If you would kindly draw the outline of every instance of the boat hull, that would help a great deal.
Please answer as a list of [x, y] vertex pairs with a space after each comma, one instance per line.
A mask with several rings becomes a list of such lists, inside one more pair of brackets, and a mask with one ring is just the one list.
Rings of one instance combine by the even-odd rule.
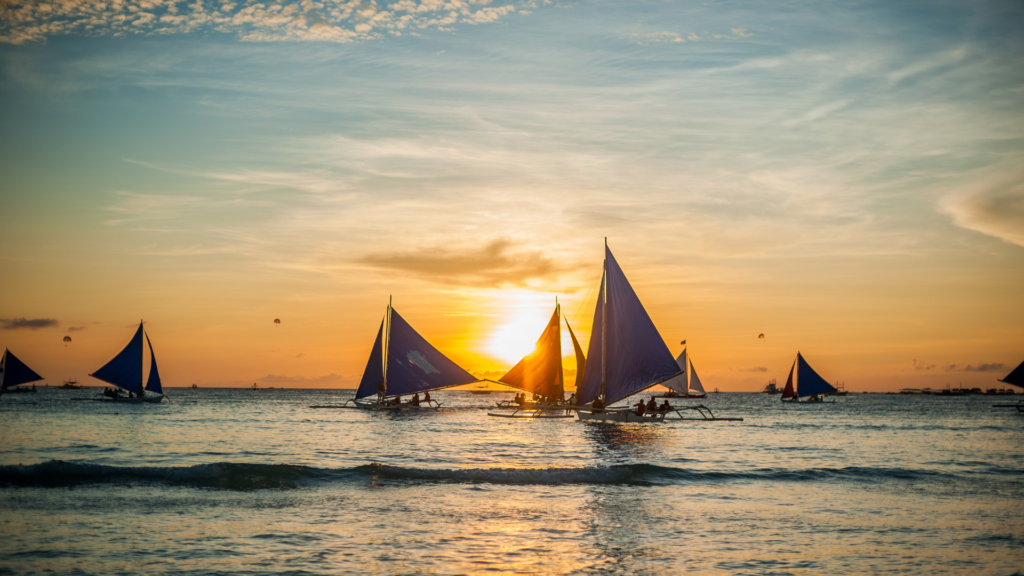
[[114, 398], [104, 397], [100, 397], [94, 398], [95, 401], [134, 404], [159, 403], [163, 401], [164, 396], [160, 395], [161, 396], [149, 396], [138, 398], [118, 397]]

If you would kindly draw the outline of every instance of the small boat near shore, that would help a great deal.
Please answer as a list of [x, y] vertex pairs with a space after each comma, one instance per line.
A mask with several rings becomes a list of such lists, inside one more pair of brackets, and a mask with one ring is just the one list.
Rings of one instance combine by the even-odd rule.
[[835, 400], [825, 400], [824, 395], [837, 392], [837, 389], [830, 384], [815, 371], [798, 352], [788, 377], [786, 386], [781, 397], [781, 402], [796, 404], [814, 404], [835, 403]]
[[[394, 309], [390, 301], [373, 345], [355, 398], [336, 408], [351, 408], [374, 411], [393, 411], [397, 410], [418, 411], [440, 409], [440, 404], [435, 400], [417, 401], [421, 393], [479, 382], [480, 380], [445, 356], [424, 338]], [[413, 401], [402, 402], [401, 397], [413, 395]], [[383, 402], [374, 398], [379, 392], [383, 397]], [[313, 408], [327, 408], [327, 406], [313, 406]]]
[[[148, 334], [144, 332], [144, 323], [140, 321], [139, 327], [127, 346], [110, 361], [90, 376], [116, 387], [112, 390], [106, 390], [92, 399], [96, 401], [101, 401], [136, 404], [159, 403], [165, 398], [153, 348]], [[150, 352], [150, 367], [149, 376], [143, 388], [144, 368], [144, 337]], [[122, 396], [118, 389], [127, 391], [129, 396]]]
[[686, 347], [675, 360], [678, 366], [682, 370], [681, 374], [663, 383], [663, 385], [669, 388], [671, 392], [655, 397], [668, 398], [705, 398], [707, 395], [692, 363], [692, 359], [688, 356]]
[[68, 380], [65, 380], [62, 386], [57, 389], [64, 390], [78, 390], [82, 388], [82, 386], [78, 384], [76, 380], [72, 379]]
[[[1024, 388], [1024, 361], [1009, 374], [1002, 379], [999, 379], [998, 381], [1018, 387]], [[1015, 404], [1006, 404], [992, 405], [996, 408], [1016, 408], [1019, 413], [1024, 413], [1024, 401], [1020, 401]]]
[[22, 388], [21, 385], [38, 381], [44, 379], [7, 349], [4, 353], [0, 360], [0, 395], [7, 394], [34, 393], [38, 392], [35, 385], [30, 388]]
[[[666, 421], [668, 414], [676, 414], [682, 420], [681, 413], [675, 408], [663, 411], [647, 411], [641, 401], [636, 408], [612, 407], [615, 403], [679, 376], [686, 377], [686, 372], [672, 355], [609, 248], [606, 239], [602, 279], [593, 318], [591, 335], [585, 369], [579, 385], [577, 405], [572, 408], [580, 421], [639, 423], [658, 423]], [[684, 408], [701, 411], [707, 409], [701, 406]], [[728, 420], [711, 416], [703, 420]]]

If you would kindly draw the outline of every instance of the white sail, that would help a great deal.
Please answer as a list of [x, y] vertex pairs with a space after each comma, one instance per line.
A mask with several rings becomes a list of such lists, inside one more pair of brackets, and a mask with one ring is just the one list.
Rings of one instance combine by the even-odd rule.
[[676, 358], [676, 362], [682, 372], [682, 373], [664, 382], [663, 385], [681, 394], [687, 394], [688, 387], [687, 382], [687, 363], [688, 361], [685, 347], [680, 355]]
[[692, 363], [692, 359], [690, 359], [690, 375], [689, 390], [693, 392], [704, 394], [705, 391], [699, 378]]

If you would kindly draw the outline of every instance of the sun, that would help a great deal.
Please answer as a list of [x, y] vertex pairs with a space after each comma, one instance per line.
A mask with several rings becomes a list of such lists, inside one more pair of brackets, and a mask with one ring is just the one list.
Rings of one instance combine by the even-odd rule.
[[525, 356], [533, 351], [537, 341], [546, 326], [546, 319], [523, 310], [515, 319], [497, 328], [491, 338], [488, 351], [498, 358], [513, 365]]

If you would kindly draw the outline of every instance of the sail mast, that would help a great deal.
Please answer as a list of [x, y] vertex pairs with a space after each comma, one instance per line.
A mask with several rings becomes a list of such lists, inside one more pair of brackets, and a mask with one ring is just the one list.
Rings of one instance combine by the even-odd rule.
[[603, 401], [605, 400], [606, 382], [606, 376], [607, 336], [608, 319], [607, 314], [608, 299], [607, 288], [607, 237], [605, 237], [605, 258], [603, 264], [602, 291], [602, 367], [600, 391], [600, 395]]
[[392, 301], [392, 296], [389, 295], [389, 304], [386, 312], [385, 321], [385, 336], [382, 340], [382, 370], [385, 396], [387, 392], [387, 374], [388, 352], [388, 347], [390, 339], [390, 330]]

